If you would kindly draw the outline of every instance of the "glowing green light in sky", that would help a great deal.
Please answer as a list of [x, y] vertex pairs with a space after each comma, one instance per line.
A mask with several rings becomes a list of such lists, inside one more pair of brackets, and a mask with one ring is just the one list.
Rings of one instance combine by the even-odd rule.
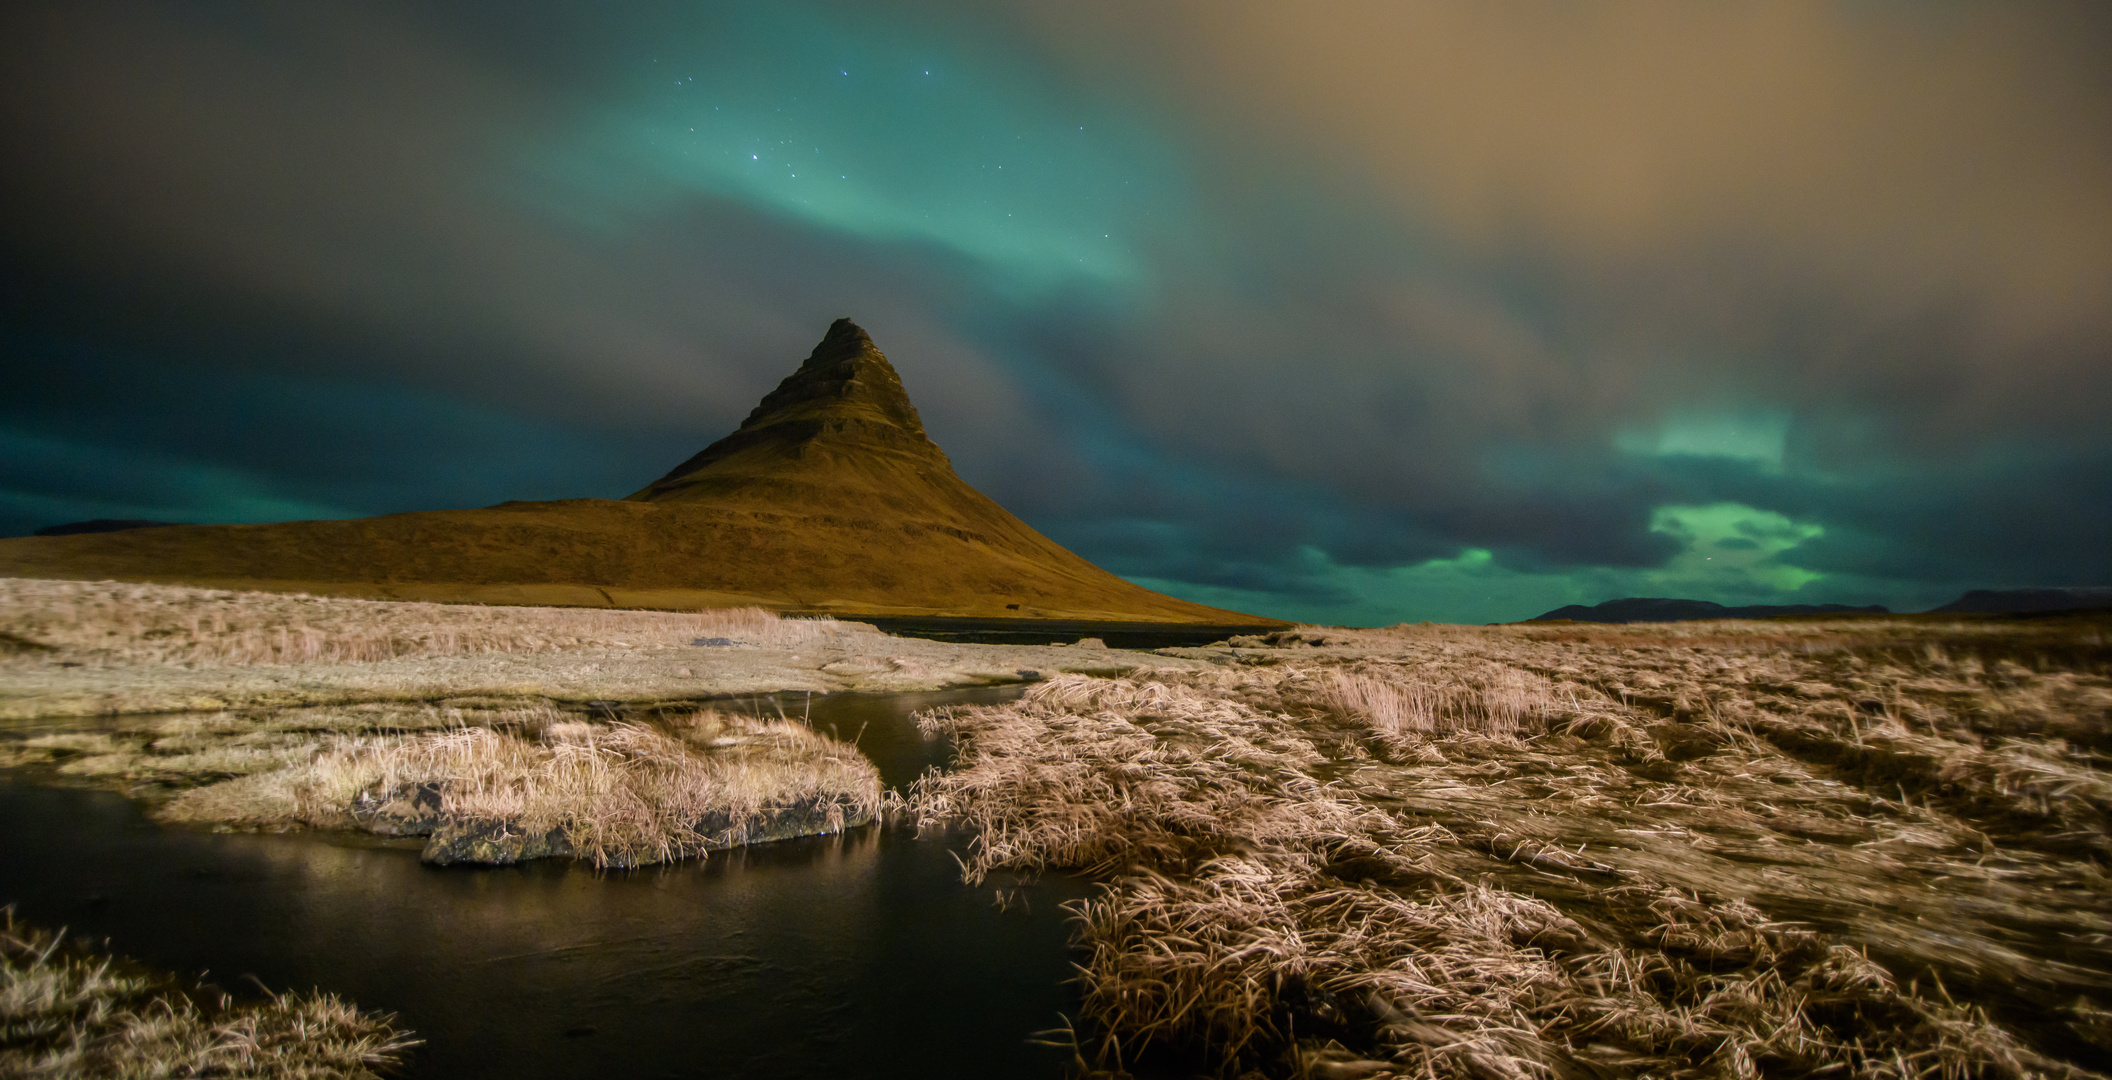
[[1183, 190], [1167, 145], [1123, 115], [1036, 76], [1030, 65], [966, 59], [877, 25], [819, 19], [795, 7], [761, 6], [722, 13], [723, 22], [673, 43], [597, 118], [538, 151], [538, 172], [553, 184], [539, 199], [570, 216], [605, 227], [636, 227], [696, 195], [735, 200], [866, 239], [936, 245], [976, 259], [1005, 277], [988, 283], [999, 290], [1031, 291], [1078, 279], [1116, 286], [1141, 282], [1140, 232], [1177, 216], [1168, 193]]
[[1653, 513], [1651, 530], [1682, 542], [1686, 547], [1661, 570], [1668, 578], [1683, 575], [1725, 578], [1741, 575], [1755, 583], [1779, 590], [1795, 590], [1823, 575], [1776, 561], [1778, 556], [1825, 533], [1821, 525], [1794, 521], [1784, 515], [1725, 501], [1705, 506], [1662, 506]]
[[1782, 469], [1790, 420], [1786, 413], [1762, 410], [1743, 412], [1674, 411], [1665, 417], [1655, 431], [1624, 430], [1616, 435], [1616, 447], [1626, 453], [1660, 457], [1684, 456], [1749, 461], [1772, 473]]

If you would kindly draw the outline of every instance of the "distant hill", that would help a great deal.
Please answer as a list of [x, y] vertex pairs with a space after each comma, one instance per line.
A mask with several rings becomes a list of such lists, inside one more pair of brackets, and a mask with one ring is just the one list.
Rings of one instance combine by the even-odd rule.
[[737, 429], [629, 498], [510, 502], [487, 508], [398, 514], [357, 520], [159, 528], [0, 540], [0, 576], [136, 580], [366, 597], [502, 603], [677, 608], [759, 605], [779, 610], [876, 615], [1275, 626], [1281, 622], [1182, 601], [1127, 582], [1049, 540], [960, 479], [927, 434], [894, 368], [861, 328], [844, 318]]
[[142, 519], [93, 519], [43, 527], [36, 530], [33, 535], [42, 537], [61, 536], [123, 531], [134, 529], [169, 526], [177, 523]]
[[1875, 605], [1859, 607], [1835, 604], [1813, 605], [1761, 605], [1729, 607], [1709, 601], [1660, 598], [1626, 598], [1603, 602], [1595, 606], [1570, 605], [1548, 612], [1529, 621], [1565, 620], [1603, 623], [1668, 622], [1725, 619], [1748, 619], [1778, 616], [1857, 613], [1888, 614], [1888, 608]]
[[1951, 603], [1932, 609], [1931, 613], [2027, 614], [2097, 608], [2112, 608], [2112, 587], [2063, 587], [2051, 588], [1999, 590], [1971, 590]]

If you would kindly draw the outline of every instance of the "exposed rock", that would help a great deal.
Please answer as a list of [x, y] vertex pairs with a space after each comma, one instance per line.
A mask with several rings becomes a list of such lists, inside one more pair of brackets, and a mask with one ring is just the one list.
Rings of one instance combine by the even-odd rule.
[[388, 792], [364, 791], [357, 796], [351, 809], [354, 820], [363, 828], [380, 835], [397, 837], [432, 835], [444, 822], [442, 788], [436, 781], [401, 786]]
[[482, 865], [506, 865], [539, 858], [569, 856], [575, 853], [564, 829], [560, 827], [537, 833], [525, 832], [515, 823], [505, 821], [449, 819], [434, 830], [421, 856], [422, 861], [435, 865], [477, 864]]
[[721, 811], [712, 812], [696, 824], [695, 831], [706, 839], [706, 847], [716, 849], [776, 841], [803, 836], [832, 834], [868, 824], [873, 820], [871, 815], [856, 811], [847, 812], [844, 805], [833, 800], [806, 799], [781, 807], [766, 807], [752, 815], [736, 815]]
[[[434, 865], [507, 865], [539, 858], [575, 856], [577, 852], [563, 826], [540, 832], [522, 829], [517, 823], [499, 820], [440, 817], [436, 817], [421, 860]], [[806, 799], [782, 807], [764, 807], [751, 814], [713, 810], [692, 827], [702, 850], [719, 850], [813, 835], [833, 834], [872, 823], [872, 816], [831, 799]], [[413, 831], [386, 835], [417, 835]]]

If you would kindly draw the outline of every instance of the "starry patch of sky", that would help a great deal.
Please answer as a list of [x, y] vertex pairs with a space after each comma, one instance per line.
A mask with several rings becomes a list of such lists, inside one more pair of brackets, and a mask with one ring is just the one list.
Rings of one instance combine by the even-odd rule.
[[1553, 12], [1532, 4], [992, 4], [311, 4], [86, 0], [11, 5], [0, 25], [0, 341], [11, 391], [0, 400], [0, 535], [92, 516], [229, 522], [343, 516], [567, 496], [622, 497], [732, 426], [839, 315], [859, 319], [896, 363], [933, 433], [965, 478], [1068, 547], [1151, 588], [1243, 611], [1330, 622], [1491, 621], [1631, 595], [1931, 607], [1967, 588], [2102, 583], [2112, 576], [2112, 128], [2112, 32], [2088, 4], [1807, 2], [1741, 7], [1625, 2]]

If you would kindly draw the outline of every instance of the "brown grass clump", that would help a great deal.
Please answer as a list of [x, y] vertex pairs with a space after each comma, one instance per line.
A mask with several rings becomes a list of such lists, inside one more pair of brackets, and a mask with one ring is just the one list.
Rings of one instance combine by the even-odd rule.
[[501, 653], [536, 653], [585, 648], [619, 649], [680, 646], [705, 637], [780, 649], [857, 631], [857, 626], [826, 618], [788, 619], [756, 607], [681, 612], [515, 607], [362, 600], [268, 593], [240, 593], [172, 586], [0, 578], [0, 641], [13, 643], [0, 654], [42, 658], [58, 649], [101, 663], [226, 665], [380, 661], [398, 658]]
[[1469, 732], [1503, 736], [1518, 734], [1531, 719], [1548, 714], [1558, 705], [1547, 679], [1500, 664], [1483, 663], [1444, 671], [1439, 677], [1421, 679], [1355, 671], [1334, 671], [1322, 695], [1324, 701], [1365, 720], [1381, 735], [1392, 739]]
[[753, 720], [706, 710], [656, 726], [637, 722], [587, 723], [554, 715], [533, 730], [464, 727], [423, 734], [328, 737], [308, 759], [289, 766], [179, 793], [158, 812], [165, 820], [261, 828], [295, 825], [367, 829], [397, 835], [430, 835], [426, 859], [438, 862], [509, 862], [550, 855], [573, 855], [603, 866], [636, 866], [702, 855], [710, 850], [796, 835], [836, 832], [873, 820], [882, 806], [878, 772], [852, 748], [793, 722]]
[[1063, 676], [1032, 687], [1021, 702], [1004, 707], [946, 707], [919, 717], [924, 731], [965, 736], [957, 771], [918, 780], [907, 797], [924, 825], [961, 821], [974, 827], [968, 874], [973, 881], [994, 868], [1078, 867], [1101, 872], [1115, 871], [1146, 857], [1178, 862], [1229, 829], [1286, 842], [1355, 831], [1357, 808], [1335, 799], [1303, 770], [1324, 760], [1309, 740], [1287, 731], [1270, 732], [1249, 722], [1245, 707], [1160, 683]]
[[394, 1017], [364, 1012], [332, 995], [283, 993], [256, 1004], [237, 1005], [224, 997], [203, 1004], [174, 988], [170, 980], [121, 970], [113, 960], [66, 947], [60, 936], [19, 924], [8, 908], [0, 925], [0, 1076], [151, 1078], [155, 1077], [304, 1078], [311, 1080], [353, 1080], [377, 1077], [420, 1041], [394, 1026]]
[[1431, 628], [1284, 634], [1187, 654], [1218, 659], [1219, 670], [1051, 679], [1009, 706], [935, 711], [922, 722], [961, 739], [958, 769], [920, 780], [909, 799], [924, 824], [964, 823], [976, 831], [965, 871], [1074, 867], [1104, 876], [1103, 892], [1079, 907], [1087, 1068], [1117, 1070], [1172, 1055], [1163, 1068], [1313, 1077], [1842, 1076], [1910, 1078], [2080, 1076], [2112, 1053], [2101, 1003], [2112, 993], [2112, 886], [2106, 875], [2112, 662], [2100, 646], [1967, 626], [1859, 621], [1844, 626], [1765, 623], [1699, 628]]

